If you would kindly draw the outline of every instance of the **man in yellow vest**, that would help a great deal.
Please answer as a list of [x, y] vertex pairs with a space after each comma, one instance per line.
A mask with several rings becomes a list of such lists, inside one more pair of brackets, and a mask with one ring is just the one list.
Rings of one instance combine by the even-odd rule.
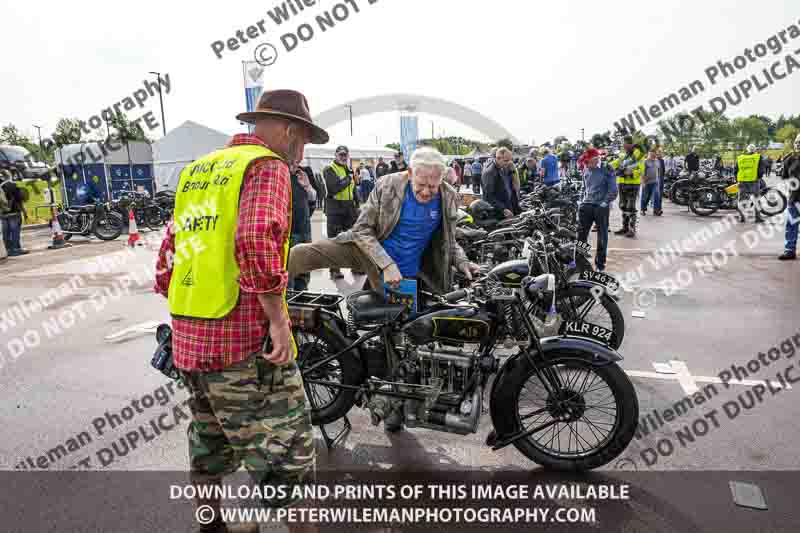
[[737, 205], [737, 210], [739, 214], [739, 222], [743, 224], [746, 220], [745, 213], [752, 209], [755, 213], [755, 222], [763, 222], [759, 210], [759, 191], [760, 181], [764, 174], [765, 167], [760, 154], [756, 152], [756, 146], [751, 144], [746, 147], [746, 153], [739, 156], [736, 161], [735, 168], [739, 190]]
[[622, 215], [623, 227], [613, 233], [619, 235], [624, 235], [631, 238], [635, 237], [637, 226], [637, 201], [639, 194], [641, 179], [644, 169], [646, 152], [640, 145], [634, 144], [631, 136], [624, 137], [623, 151], [618, 158], [610, 163], [611, 168], [615, 170], [617, 177], [617, 184], [619, 191], [619, 204]]
[[[338, 146], [335, 152], [335, 160], [323, 169], [323, 176], [327, 190], [326, 208], [327, 226], [327, 238], [333, 238], [351, 228], [358, 218], [358, 209], [356, 189], [357, 184], [352, 171], [348, 164], [349, 152], [347, 146]], [[330, 273], [331, 279], [340, 279], [344, 277], [339, 268], [331, 268]], [[360, 274], [355, 270], [352, 274]]]
[[[265, 91], [254, 112], [241, 113], [236, 119], [254, 125], [253, 134], [236, 134], [227, 146], [195, 161], [183, 169], [176, 193], [174, 217], [160, 251], [156, 271], [156, 291], [168, 298], [172, 322], [172, 347], [175, 366], [181, 371], [181, 380], [188, 389], [192, 421], [188, 429], [190, 476], [195, 487], [218, 491], [224, 477], [245, 465], [256, 484], [295, 486], [314, 481], [315, 458], [310, 417], [305, 411], [305, 398], [285, 297], [292, 204], [289, 165], [302, 161], [305, 143], [323, 144], [329, 140], [326, 132], [313, 124], [305, 97], [294, 90]], [[227, 526], [220, 516], [220, 497], [197, 497], [199, 531], [209, 532], [258, 531], [258, 524]], [[263, 503], [269, 506], [286, 506], [293, 502], [279, 499]], [[289, 524], [290, 531], [316, 531], [297, 524]]]

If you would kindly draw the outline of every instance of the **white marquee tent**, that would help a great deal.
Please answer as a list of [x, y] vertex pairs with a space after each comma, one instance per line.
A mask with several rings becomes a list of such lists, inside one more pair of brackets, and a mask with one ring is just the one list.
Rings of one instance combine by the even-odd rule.
[[158, 190], [169, 189], [173, 190], [177, 187], [180, 173], [184, 167], [199, 157], [223, 147], [229, 139], [229, 135], [206, 127], [191, 121], [186, 121], [153, 144], [153, 153], [155, 177]]
[[[231, 136], [191, 121], [186, 121], [153, 144], [153, 154], [156, 182], [158, 190], [169, 189], [173, 190], [177, 187], [180, 173], [185, 166], [201, 156], [223, 147], [229, 140]], [[324, 145], [306, 145], [305, 156], [308, 166], [311, 166], [315, 173], [320, 173], [323, 167], [334, 159], [334, 153], [337, 146], [343, 143], [332, 143]], [[351, 159], [358, 161], [376, 161], [378, 157], [383, 157], [388, 164], [392, 159], [393, 150], [377, 146], [349, 146]]]

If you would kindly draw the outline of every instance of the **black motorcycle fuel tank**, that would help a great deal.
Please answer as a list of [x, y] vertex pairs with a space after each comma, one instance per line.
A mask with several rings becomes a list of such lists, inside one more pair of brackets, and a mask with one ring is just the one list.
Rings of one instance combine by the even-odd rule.
[[415, 345], [422, 345], [437, 341], [464, 343], [478, 343], [490, 334], [493, 318], [487, 311], [480, 311], [474, 308], [448, 308], [421, 316], [403, 327], [403, 332], [407, 335], [410, 342]]
[[510, 288], [515, 288], [520, 287], [521, 282], [525, 277], [529, 275], [529, 266], [527, 260], [512, 260], [500, 264], [493, 268], [489, 273], [489, 277], [498, 281], [505, 287]]

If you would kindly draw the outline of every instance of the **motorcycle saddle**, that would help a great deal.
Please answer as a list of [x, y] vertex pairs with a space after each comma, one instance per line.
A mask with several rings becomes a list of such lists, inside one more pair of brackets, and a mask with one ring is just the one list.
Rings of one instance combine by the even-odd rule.
[[406, 310], [406, 306], [401, 304], [386, 303], [384, 295], [375, 291], [370, 290], [368, 291], [360, 291], [349, 296], [347, 300], [347, 304], [352, 320], [356, 323], [385, 323], [395, 320]]
[[82, 205], [80, 206], [69, 206], [68, 211], [75, 213], [92, 213], [96, 210], [94, 205]]

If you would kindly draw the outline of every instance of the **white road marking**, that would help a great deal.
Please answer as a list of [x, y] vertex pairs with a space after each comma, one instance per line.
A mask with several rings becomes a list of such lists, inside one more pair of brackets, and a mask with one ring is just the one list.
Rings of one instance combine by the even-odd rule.
[[125, 335], [137, 333], [150, 333], [155, 332], [160, 323], [160, 322], [149, 321], [134, 325], [104, 337], [105, 340], [110, 341], [124, 337]]
[[[707, 383], [722, 384], [727, 383], [733, 385], [747, 386], [751, 387], [767, 383], [774, 389], [785, 388], [780, 382], [771, 380], [731, 380], [724, 382], [719, 377], [701, 376], [692, 375], [689, 371], [686, 363], [682, 361], [673, 360], [668, 363], [653, 363], [654, 368], [663, 370], [668, 366], [672, 371], [671, 373], [630, 370], [625, 371], [629, 376], [670, 381], [677, 381], [688, 395], [700, 390], [696, 383]], [[789, 383], [784, 386], [788, 390], [793, 389]]]

